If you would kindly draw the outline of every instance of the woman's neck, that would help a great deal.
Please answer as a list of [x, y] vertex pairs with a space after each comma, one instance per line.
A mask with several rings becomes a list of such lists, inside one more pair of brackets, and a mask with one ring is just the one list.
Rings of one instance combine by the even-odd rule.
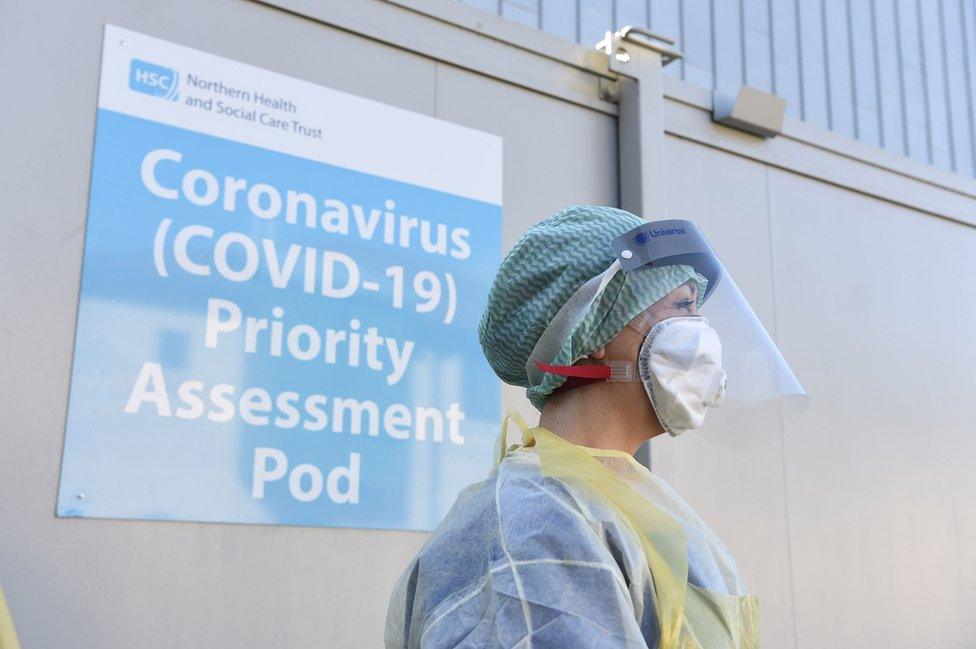
[[632, 399], [623, 399], [624, 395], [610, 390], [606, 384], [596, 384], [570, 390], [550, 396], [543, 408], [538, 424], [570, 442], [582, 446], [623, 451], [633, 455], [642, 443], [664, 432], [647, 402], [636, 408]]

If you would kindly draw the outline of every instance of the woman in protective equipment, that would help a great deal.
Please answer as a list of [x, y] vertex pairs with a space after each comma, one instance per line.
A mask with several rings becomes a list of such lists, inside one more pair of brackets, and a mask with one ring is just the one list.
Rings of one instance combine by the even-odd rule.
[[499, 267], [478, 331], [485, 354], [502, 381], [526, 387], [529, 400], [541, 413], [538, 427], [528, 427], [517, 413], [509, 413], [521, 429], [522, 443], [507, 445], [507, 416], [498, 441], [495, 466], [487, 479], [466, 489], [397, 582], [387, 613], [387, 647], [659, 647], [663, 649], [749, 649], [759, 645], [757, 600], [747, 593], [733, 557], [710, 529], [673, 490], [632, 456], [641, 444], [661, 433], [754, 438], [760, 430], [781, 430], [784, 399], [805, 396], [790, 369], [694, 222], [677, 220], [649, 222], [615, 207], [570, 206], [528, 229]]

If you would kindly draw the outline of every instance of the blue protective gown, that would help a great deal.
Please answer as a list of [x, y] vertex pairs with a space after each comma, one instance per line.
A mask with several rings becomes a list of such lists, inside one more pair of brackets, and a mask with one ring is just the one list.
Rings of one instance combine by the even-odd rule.
[[[451, 510], [399, 578], [388, 609], [385, 639], [386, 647], [534, 647], [657, 647], [660, 635], [652, 577], [643, 550], [616, 513], [581, 488], [541, 474], [538, 456], [526, 448], [508, 454], [489, 478], [462, 491]], [[742, 596], [745, 592], [732, 556], [711, 531], [664, 481], [639, 467], [644, 472], [635, 488], [646, 491], [655, 504], [675, 516], [686, 532], [688, 548], [688, 583], [722, 593]], [[637, 472], [608, 457], [603, 461], [618, 472]]]

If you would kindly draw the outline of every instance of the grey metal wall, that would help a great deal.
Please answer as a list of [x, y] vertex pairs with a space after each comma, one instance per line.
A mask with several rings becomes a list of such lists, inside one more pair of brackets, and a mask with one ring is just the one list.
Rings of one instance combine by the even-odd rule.
[[976, 2], [972, 0], [461, 0], [469, 4], [590, 47], [599, 41], [605, 31], [629, 24], [645, 26], [674, 39], [686, 58], [665, 72], [702, 86], [733, 92], [744, 83], [785, 97], [789, 115], [813, 124], [960, 174], [976, 177]]
[[[68, 3], [48, 1], [5, 5], [0, 28], [0, 67], [20, 100], [0, 103], [0, 198], [5, 210], [0, 226], [0, 580], [26, 649], [378, 647], [388, 598], [394, 579], [426, 536], [418, 532], [54, 518], [89, 181], [102, 23], [109, 22], [242, 61], [501, 135], [505, 142], [503, 245], [507, 250], [528, 225], [573, 202], [617, 203], [616, 106], [600, 99], [599, 80], [609, 78], [604, 59], [587, 49], [466, 7], [452, 0], [275, 0], [284, 10], [245, 0]], [[775, 649], [834, 647], [969, 649], [976, 634], [976, 491], [973, 380], [976, 295], [969, 280], [976, 241], [976, 183], [788, 120], [784, 135], [767, 142], [710, 123], [707, 92], [671, 78], [665, 105], [667, 175], [669, 215], [701, 221], [746, 294], [815, 399], [801, 425], [770, 447], [739, 453], [710, 446], [690, 435], [655, 442], [655, 467], [728, 543], [762, 606], [763, 647]], [[502, 404], [532, 413], [520, 389], [504, 387]]]

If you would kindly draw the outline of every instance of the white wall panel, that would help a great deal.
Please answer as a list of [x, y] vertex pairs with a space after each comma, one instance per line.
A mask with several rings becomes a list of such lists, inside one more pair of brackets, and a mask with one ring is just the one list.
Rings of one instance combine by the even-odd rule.
[[976, 559], [969, 550], [972, 540], [958, 524], [960, 511], [972, 512], [976, 481], [968, 460], [976, 451], [972, 389], [976, 347], [962, 331], [976, 319], [976, 295], [965, 278], [976, 244], [976, 230], [782, 171], [770, 172], [770, 189], [779, 342], [813, 398], [809, 412], [785, 438], [789, 522], [791, 534], [798, 647], [835, 646], [909, 648], [924, 646], [954, 648], [969, 647], [976, 631], [971, 577]]

